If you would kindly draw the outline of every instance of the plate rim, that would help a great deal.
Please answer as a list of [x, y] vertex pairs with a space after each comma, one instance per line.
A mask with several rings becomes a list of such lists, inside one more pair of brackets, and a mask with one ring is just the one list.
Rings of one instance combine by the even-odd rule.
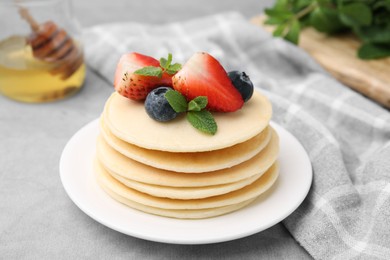
[[[193, 245], [198, 244], [208, 244], [229, 241], [249, 236], [267, 229], [279, 223], [295, 211], [303, 202], [311, 188], [313, 176], [311, 161], [306, 151], [298, 139], [287, 130], [278, 124], [272, 121], [270, 123], [272, 127], [277, 131], [280, 137], [280, 131], [298, 145], [302, 152], [301, 155], [307, 163], [308, 171], [309, 171], [306, 188], [305, 190], [301, 191], [299, 198], [295, 204], [295, 205], [281, 215], [265, 225], [259, 225], [255, 228], [242, 232], [234, 234], [227, 234], [223, 236], [218, 236], [210, 238], [194, 239], [176, 239], [169, 237], [164, 238], [157, 236], [126, 229], [114, 224], [100, 216], [90, 207], [82, 203], [82, 200], [79, 200], [68, 185], [65, 174], [66, 162], [69, 150], [71, 150], [73, 145], [77, 145], [77, 138], [82, 135], [86, 131], [92, 129], [92, 131], [97, 130], [99, 118], [97, 118], [86, 124], [73, 134], [64, 147], [60, 156], [59, 167], [61, 183], [72, 202], [84, 213], [99, 223], [116, 231], [121, 233], [142, 239], [157, 242], [173, 244], [189, 244]], [[138, 214], [143, 214], [150, 215], [150, 214], [142, 212], [129, 208], [129, 210], [137, 211]], [[225, 215], [214, 217], [210, 219], [216, 219]], [[238, 212], [243, 209], [238, 210], [238, 211], [227, 214], [228, 215]], [[154, 216], [158, 218], [165, 218], [167, 217]], [[119, 203], [115, 201], [110, 197], [114, 202]], [[277, 182], [280, 181], [278, 177]], [[274, 185], [270, 188], [273, 189]]]

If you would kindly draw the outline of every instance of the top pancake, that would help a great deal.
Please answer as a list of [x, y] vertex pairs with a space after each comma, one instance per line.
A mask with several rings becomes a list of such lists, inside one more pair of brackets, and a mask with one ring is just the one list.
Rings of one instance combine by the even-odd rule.
[[272, 113], [272, 108], [270, 103], [267, 98], [255, 91], [251, 99], [244, 105], [242, 109], [232, 113], [212, 113], [218, 126], [218, 132], [214, 135], [205, 134], [195, 129], [182, 115], [171, 121], [163, 123], [153, 120], [146, 114], [143, 102], [139, 102], [128, 99], [115, 92], [111, 96], [106, 103], [103, 114], [105, 122], [110, 131], [117, 137], [127, 142], [144, 148], [172, 152], [196, 152], [211, 151], [228, 147], [245, 141], [253, 137], [263, 131], [267, 126], [270, 120]]

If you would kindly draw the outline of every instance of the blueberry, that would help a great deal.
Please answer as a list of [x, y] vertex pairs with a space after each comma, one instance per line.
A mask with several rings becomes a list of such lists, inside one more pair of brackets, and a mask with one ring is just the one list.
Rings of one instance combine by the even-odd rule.
[[145, 108], [148, 115], [153, 119], [157, 121], [164, 122], [174, 119], [177, 115], [177, 114], [170, 105], [165, 97], [165, 93], [169, 90], [172, 90], [172, 88], [163, 86], [155, 89], [150, 92], [147, 96], [145, 102]]
[[231, 81], [235, 87], [240, 93], [244, 101], [245, 102], [246, 102], [252, 97], [254, 89], [253, 84], [250, 79], [248, 75], [244, 72], [236, 71], [231, 71], [227, 73]]

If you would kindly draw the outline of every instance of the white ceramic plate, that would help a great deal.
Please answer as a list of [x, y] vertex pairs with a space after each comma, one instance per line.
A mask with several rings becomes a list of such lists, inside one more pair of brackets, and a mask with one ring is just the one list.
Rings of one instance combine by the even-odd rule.
[[95, 179], [92, 170], [93, 159], [95, 154], [95, 142], [99, 131], [98, 120], [94, 120], [79, 130], [69, 141], [63, 151], [60, 161], [60, 174], [63, 185], [69, 196], [78, 207], [92, 218], [104, 225], [122, 233], [143, 239], [160, 242], [180, 244], [203, 244], [221, 242], [241, 238], [264, 230], [280, 222], [295, 210], [306, 197], [312, 182], [312, 170], [309, 158], [304, 149], [294, 136], [280, 126], [274, 123], [271, 124], [280, 136], [280, 176], [272, 188], [248, 206], [235, 212], [213, 218], [197, 220], [183, 220], [156, 216], [138, 211], [121, 204], [110, 197], [100, 188]]

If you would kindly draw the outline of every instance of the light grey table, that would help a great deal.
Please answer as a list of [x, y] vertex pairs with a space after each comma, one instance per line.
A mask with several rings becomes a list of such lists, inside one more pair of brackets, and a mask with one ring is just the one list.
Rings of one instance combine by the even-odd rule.
[[[69, 139], [79, 128], [99, 116], [106, 99], [113, 90], [109, 83], [102, 80], [99, 76], [88, 70], [84, 87], [78, 94], [68, 99], [46, 104], [27, 104], [16, 102], [0, 96], [0, 259], [78, 259], [82, 258], [99, 259], [181, 259], [207, 258], [212, 259], [220, 258], [227, 259], [305, 259], [310, 257], [295, 241], [283, 226], [279, 224], [263, 232], [238, 240], [216, 244], [191, 246], [173, 245], [151, 242], [127, 236], [112, 230], [96, 222], [79, 210], [68, 197], [63, 188], [59, 176], [59, 160], [63, 147]], [[156, 23], [175, 21], [231, 10], [239, 11], [249, 18], [261, 12], [270, 1], [251, 0], [243, 1], [231, 0], [223, 1], [211, 0], [191, 1], [169, 0], [159, 1], [145, 0], [139, 1], [111, 0], [86, 0], [73, 2], [82, 27], [106, 22], [129, 21]]]

